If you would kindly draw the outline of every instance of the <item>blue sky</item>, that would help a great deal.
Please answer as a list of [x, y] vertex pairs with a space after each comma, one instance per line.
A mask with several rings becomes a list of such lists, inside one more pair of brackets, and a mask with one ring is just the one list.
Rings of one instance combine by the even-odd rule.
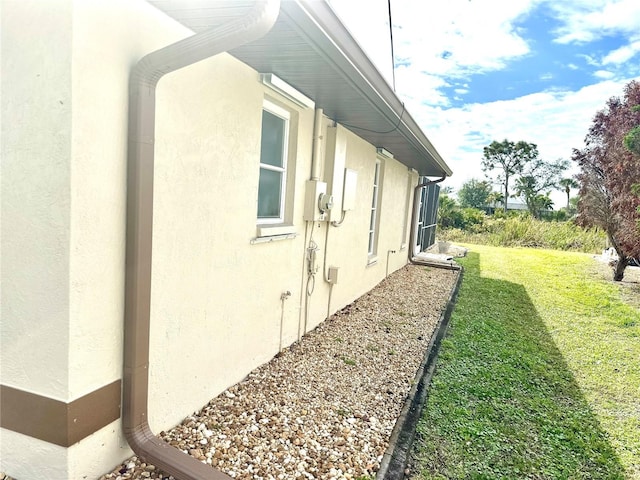
[[[483, 147], [495, 140], [522, 140], [537, 144], [542, 158], [552, 160], [559, 158], [569, 159], [573, 148], [581, 148], [594, 114], [605, 105], [608, 98], [622, 95], [622, 87], [631, 80], [640, 77], [640, 0], [449, 0], [445, 2], [427, 2], [423, 0], [391, 0], [394, 38], [396, 91], [437, 149], [454, 171], [454, 175], [443, 184], [457, 189], [471, 178], [485, 178], [480, 166]], [[329, 0], [344, 23], [391, 84], [392, 75], [388, 20], [387, 0]], [[557, 209], [564, 204], [564, 193], [551, 192]]]

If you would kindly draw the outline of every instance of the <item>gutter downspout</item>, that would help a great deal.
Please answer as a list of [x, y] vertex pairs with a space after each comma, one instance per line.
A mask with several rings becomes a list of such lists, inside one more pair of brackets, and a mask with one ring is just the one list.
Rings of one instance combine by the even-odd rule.
[[130, 77], [127, 206], [124, 341], [123, 393], [122, 416], [124, 434], [133, 451], [144, 461], [152, 464], [180, 480], [231, 480], [229, 476], [171, 446], [154, 435], [148, 424], [148, 382], [153, 207], [155, 96], [157, 83], [166, 74], [262, 37], [272, 28], [279, 14], [280, 0], [259, 0], [244, 17], [204, 31], [155, 51], [143, 57], [133, 69]]
[[452, 270], [459, 270], [462, 268], [458, 265], [453, 263], [449, 263], [430, 261], [415, 258], [415, 253], [417, 217], [419, 214], [419, 198], [418, 193], [421, 189], [433, 184], [439, 183], [443, 181], [447, 178], [446, 175], [436, 180], [424, 181], [423, 183], [419, 183], [414, 189], [413, 200], [413, 207], [410, 234], [410, 243], [408, 251], [408, 259], [411, 264], [422, 265]]

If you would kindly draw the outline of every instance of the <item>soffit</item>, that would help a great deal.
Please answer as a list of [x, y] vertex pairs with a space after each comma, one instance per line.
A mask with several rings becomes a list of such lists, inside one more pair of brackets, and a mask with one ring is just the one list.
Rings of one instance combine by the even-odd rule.
[[[319, 0], [283, 0], [277, 22], [269, 33], [260, 39], [228, 52], [257, 71], [264, 73], [273, 73], [315, 101], [317, 107], [322, 108], [327, 116], [377, 147], [381, 147], [394, 154], [395, 158], [422, 175], [433, 176], [451, 175], [452, 172], [388, 84], [355, 41], [327, 3]], [[149, 0], [149, 2], [195, 32], [218, 26], [249, 11], [254, 2], [238, 0]]]

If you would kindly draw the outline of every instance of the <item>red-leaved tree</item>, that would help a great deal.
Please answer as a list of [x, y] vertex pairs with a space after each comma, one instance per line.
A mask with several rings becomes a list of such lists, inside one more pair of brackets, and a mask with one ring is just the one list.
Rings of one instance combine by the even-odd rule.
[[640, 182], [640, 156], [629, 150], [625, 145], [625, 137], [640, 124], [640, 109], [636, 108], [640, 103], [640, 82], [632, 81], [624, 87], [624, 96], [609, 99], [604, 109], [597, 112], [585, 140], [585, 147], [581, 150], [574, 150], [572, 158], [581, 167], [577, 178], [580, 184], [580, 199], [578, 220], [585, 225], [596, 225], [602, 227], [607, 233], [609, 240], [619, 257], [614, 274], [614, 280], [618, 281], [622, 280], [625, 268], [632, 259], [640, 259], [640, 233], [637, 228], [637, 223], [640, 216], [638, 209], [640, 199], [633, 191], [633, 185]]

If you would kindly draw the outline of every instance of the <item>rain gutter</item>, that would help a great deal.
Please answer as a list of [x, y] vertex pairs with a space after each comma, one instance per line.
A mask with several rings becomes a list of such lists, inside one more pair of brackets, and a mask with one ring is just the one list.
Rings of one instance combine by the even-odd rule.
[[[391, 134], [396, 131], [407, 143], [413, 146], [422, 157], [427, 156], [435, 163], [436, 171], [429, 173], [418, 164], [406, 165], [418, 170], [421, 175], [442, 175], [451, 176], [453, 172], [440, 155], [417, 123], [406, 109], [405, 105], [388, 82], [381, 74], [371, 59], [353, 39], [351, 33], [335, 13], [330, 3], [314, 0], [301, 0], [283, 4], [283, 11], [293, 18], [311, 41], [317, 45], [316, 50], [331, 62], [338, 73], [372, 106], [385, 118], [392, 130], [386, 133]], [[347, 125], [359, 122], [343, 118], [347, 112], [341, 111], [340, 105], [334, 106], [327, 105], [321, 94], [313, 97], [317, 105], [323, 105], [325, 113], [336, 121], [374, 145], [383, 147], [387, 144], [385, 134]], [[311, 22], [320, 27], [321, 34], [316, 34], [318, 28], [311, 28], [306, 22]], [[296, 13], [301, 7], [306, 13], [305, 18]], [[397, 158], [402, 162], [403, 156], [398, 154]], [[390, 151], [395, 150], [389, 146]]]
[[133, 69], [130, 76], [127, 206], [124, 341], [123, 395], [122, 418], [124, 434], [129, 444], [138, 457], [181, 480], [230, 480], [229, 476], [171, 446], [154, 435], [148, 424], [148, 386], [153, 205], [155, 98], [157, 83], [164, 75], [260, 38], [272, 28], [279, 14], [280, 0], [259, 0], [245, 16], [204, 31], [155, 51], [143, 57]]
[[408, 251], [408, 259], [411, 264], [422, 265], [452, 270], [460, 270], [461, 268], [459, 264], [443, 262], [432, 261], [416, 258], [415, 253], [417, 218], [419, 214], [419, 191], [429, 185], [439, 183], [445, 180], [448, 177], [444, 176], [438, 179], [426, 181], [417, 185], [414, 189], [412, 218], [410, 236], [410, 245]]

